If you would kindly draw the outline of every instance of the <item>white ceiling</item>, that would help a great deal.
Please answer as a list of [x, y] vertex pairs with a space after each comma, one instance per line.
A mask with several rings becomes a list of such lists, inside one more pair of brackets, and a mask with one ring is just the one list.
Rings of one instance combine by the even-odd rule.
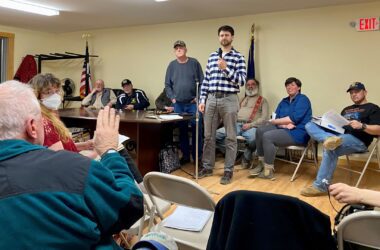
[[128, 26], [168, 23], [174, 22], [200, 20], [253, 14], [310, 8], [327, 6], [349, 4], [368, 2], [374, 2], [379, 0], [170, 0], [166, 2], [156, 2], [153, 0], [29, 0], [29, 2], [37, 3], [61, 10], [61, 14], [58, 16], [48, 17], [25, 13], [0, 7], [0, 25], [10, 26], [42, 31], [59, 33]]

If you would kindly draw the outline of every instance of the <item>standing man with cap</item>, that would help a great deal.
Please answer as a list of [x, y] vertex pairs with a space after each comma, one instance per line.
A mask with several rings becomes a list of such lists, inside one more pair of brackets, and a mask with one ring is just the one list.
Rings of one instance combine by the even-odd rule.
[[140, 89], [134, 89], [133, 86], [132, 82], [128, 79], [124, 79], [121, 83], [124, 93], [118, 96], [117, 99], [116, 105], [116, 109], [135, 110], [143, 110], [149, 106], [150, 105], [149, 100], [146, 95], [144, 91]]
[[[172, 101], [174, 108], [174, 112], [179, 113], [187, 113], [195, 115], [197, 110], [197, 102], [196, 98], [197, 84], [198, 83], [203, 81], [203, 72], [200, 63], [195, 58], [187, 57], [187, 49], [184, 41], [179, 40], [174, 43], [174, 51], [176, 59], [171, 62], [170, 63], [167, 69], [165, 79], [165, 86], [166, 94]], [[181, 165], [190, 162], [189, 139], [188, 136], [188, 121], [179, 122], [180, 136], [180, 148], [183, 155], [180, 161]], [[195, 163], [196, 161], [196, 136], [196, 124], [195, 119], [191, 119], [192, 137], [192, 157]], [[199, 138], [198, 140], [199, 160], [202, 156], [202, 149], [203, 145], [202, 141], [203, 137], [202, 130], [202, 119], [199, 120]]]
[[355, 153], [360, 153], [365, 152], [375, 136], [380, 135], [380, 108], [375, 104], [367, 102], [366, 98], [367, 94], [364, 84], [357, 82], [353, 82], [346, 91], [350, 93], [351, 100], [355, 103], [343, 109], [341, 113], [349, 122], [345, 127], [345, 134], [339, 134], [325, 129], [312, 122], [307, 123], [305, 127], [309, 135], [315, 140], [323, 143], [324, 150], [321, 164], [318, 172], [317, 177], [312, 186], [306, 187], [301, 190], [302, 196], [318, 196], [327, 194], [328, 185], [325, 182], [330, 183], [334, 173], [339, 155], [340, 156]]
[[201, 178], [212, 175], [215, 162], [215, 136], [220, 120], [222, 118], [226, 133], [225, 143], [226, 151], [225, 159], [224, 174], [219, 182], [224, 185], [230, 183], [233, 175], [233, 168], [237, 151], [236, 126], [239, 107], [239, 102], [237, 94], [240, 90], [240, 86], [244, 85], [246, 81], [246, 66], [244, 58], [241, 54], [232, 47], [232, 42], [234, 38], [234, 29], [230, 26], [226, 25], [218, 28], [218, 35], [221, 48], [211, 54], [208, 60], [205, 78], [202, 84], [199, 108], [200, 112], [205, 112], [205, 131], [204, 152], [202, 160], [203, 167], [200, 171], [198, 176]]

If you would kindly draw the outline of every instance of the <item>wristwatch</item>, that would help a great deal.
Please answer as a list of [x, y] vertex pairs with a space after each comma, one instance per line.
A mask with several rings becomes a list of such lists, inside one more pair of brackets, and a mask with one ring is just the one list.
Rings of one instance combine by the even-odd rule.
[[362, 124], [362, 128], [360, 129], [365, 130], [367, 128], [367, 124], [363, 123]]

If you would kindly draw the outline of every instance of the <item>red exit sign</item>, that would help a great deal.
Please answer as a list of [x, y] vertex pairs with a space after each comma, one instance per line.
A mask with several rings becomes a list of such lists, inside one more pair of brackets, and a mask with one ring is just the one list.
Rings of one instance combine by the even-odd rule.
[[357, 21], [355, 26], [356, 26], [357, 31], [374, 31], [379, 30], [379, 18], [377, 17], [372, 17], [368, 18], [359, 18]]

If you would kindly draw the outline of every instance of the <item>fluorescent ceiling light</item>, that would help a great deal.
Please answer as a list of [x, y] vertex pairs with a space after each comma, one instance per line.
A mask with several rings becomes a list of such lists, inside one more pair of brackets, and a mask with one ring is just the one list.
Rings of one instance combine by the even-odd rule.
[[42, 15], [50, 16], [59, 15], [59, 11], [51, 8], [40, 5], [35, 4], [22, 1], [6, 0], [0, 0], [0, 7], [10, 8], [11, 9], [23, 11]]
[[164, 2], [169, 0], [154, 0], [157, 2]]

